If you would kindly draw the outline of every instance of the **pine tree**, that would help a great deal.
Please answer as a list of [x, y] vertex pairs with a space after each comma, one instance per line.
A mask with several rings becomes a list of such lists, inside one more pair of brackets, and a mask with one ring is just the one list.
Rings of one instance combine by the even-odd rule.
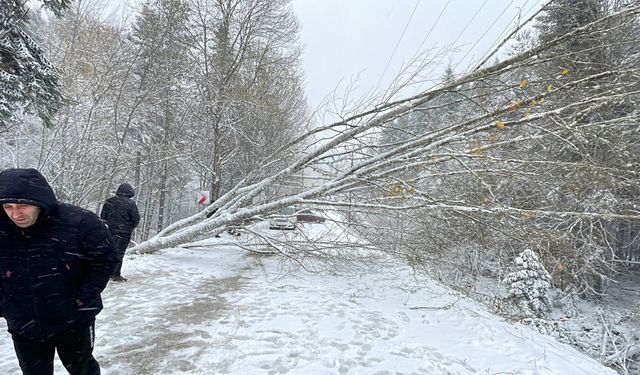
[[[62, 99], [56, 70], [45, 58], [43, 50], [39, 47], [30, 34], [31, 27], [29, 13], [24, 1], [18, 0], [0, 0], [0, 129], [7, 127], [7, 121], [17, 113], [24, 111], [37, 114], [43, 121], [46, 126], [51, 126], [53, 117], [62, 104]], [[59, 17], [68, 6], [70, 0], [45, 0], [44, 5]]]
[[[536, 27], [539, 32], [539, 38], [542, 43], [548, 42], [577, 28], [588, 24], [606, 15], [607, 5], [607, 0], [557, 0], [548, 5], [545, 13], [539, 18]], [[602, 69], [605, 58], [603, 48], [595, 48], [604, 41], [594, 39], [591, 35], [587, 37], [578, 37], [572, 38], [558, 47], [564, 52], [561, 61], [555, 62], [560, 64], [571, 72], [580, 71], [587, 72]]]
[[133, 26], [130, 38], [137, 51], [138, 58], [134, 66], [134, 72], [141, 102], [137, 124], [131, 132], [138, 135], [133, 141], [137, 150], [141, 151], [143, 156], [154, 155], [162, 161], [158, 163], [149, 163], [145, 168], [138, 165], [139, 171], [146, 180], [158, 187], [159, 195], [153, 198], [158, 204], [158, 215], [157, 230], [161, 231], [168, 217], [167, 202], [171, 199], [170, 192], [176, 192], [185, 179], [185, 169], [180, 160], [172, 157], [184, 146], [181, 142], [185, 138], [183, 126], [178, 125], [183, 122], [188, 94], [184, 79], [187, 69], [187, 54], [183, 43], [187, 35], [186, 24], [190, 10], [183, 0], [156, 0], [145, 3]]
[[551, 285], [551, 277], [539, 260], [538, 257], [532, 250], [526, 249], [515, 258], [516, 270], [506, 276], [503, 282], [509, 285], [509, 298], [519, 310], [522, 315], [526, 317], [544, 317], [549, 311], [551, 306], [547, 292]]

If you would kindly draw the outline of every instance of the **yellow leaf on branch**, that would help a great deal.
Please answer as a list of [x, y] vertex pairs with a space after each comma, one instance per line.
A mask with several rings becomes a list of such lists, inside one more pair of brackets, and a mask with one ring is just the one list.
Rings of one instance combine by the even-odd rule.
[[503, 121], [499, 120], [496, 123], [496, 127], [499, 129], [504, 129], [505, 127], [505, 123]]
[[566, 264], [562, 263], [560, 263], [559, 265], [558, 263], [557, 270], [561, 272], [565, 270], [566, 270], [567, 266]]
[[548, 84], [546, 88], [547, 92], [549, 92], [549, 93], [553, 91], [554, 88], [552, 84]]
[[522, 79], [520, 82], [520, 88], [524, 88], [526, 87], [528, 83], [526, 79]]
[[563, 75], [568, 75], [569, 73], [569, 69], [566, 68], [562, 70], [561, 73]]

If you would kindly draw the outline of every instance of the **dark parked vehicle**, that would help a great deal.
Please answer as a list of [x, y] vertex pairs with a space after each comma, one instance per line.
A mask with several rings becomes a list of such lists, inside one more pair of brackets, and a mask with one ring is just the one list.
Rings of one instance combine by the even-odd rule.
[[307, 209], [299, 210], [296, 214], [296, 221], [299, 222], [320, 223], [321, 223], [325, 222], [325, 218], [321, 216], [314, 214], [311, 210]]

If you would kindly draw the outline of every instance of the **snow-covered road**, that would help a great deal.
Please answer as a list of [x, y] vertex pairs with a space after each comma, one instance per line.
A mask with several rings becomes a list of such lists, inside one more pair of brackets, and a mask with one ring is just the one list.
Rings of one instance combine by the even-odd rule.
[[[105, 308], [97, 323], [96, 355], [106, 375], [218, 374], [487, 374], [616, 374], [569, 347], [532, 331], [529, 327], [513, 326], [495, 317], [476, 304], [426, 278], [416, 278], [407, 270], [397, 267], [343, 276], [284, 272], [276, 256], [248, 257], [238, 248], [225, 246], [207, 249], [171, 249], [157, 254], [127, 257], [123, 273], [130, 280], [125, 283], [110, 283], [104, 294]], [[9, 335], [5, 332], [0, 340], [0, 374], [19, 374]], [[62, 366], [57, 362], [55, 374], [65, 374]]]

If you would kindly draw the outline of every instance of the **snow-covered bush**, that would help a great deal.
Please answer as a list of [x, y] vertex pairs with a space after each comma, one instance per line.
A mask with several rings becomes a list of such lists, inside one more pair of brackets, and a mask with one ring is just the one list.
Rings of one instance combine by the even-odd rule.
[[521, 320], [522, 324], [533, 327], [538, 331], [543, 334], [547, 335], [552, 336], [563, 342], [570, 342], [570, 335], [560, 321], [555, 320], [551, 320], [536, 318], [525, 318]]
[[570, 318], [578, 317], [580, 315], [579, 302], [579, 297], [574, 287], [570, 286], [566, 291], [561, 291], [555, 296], [554, 301], [554, 307], [556, 307], [562, 312], [563, 316]]
[[551, 308], [548, 291], [551, 285], [551, 276], [540, 262], [537, 255], [531, 250], [526, 249], [515, 258], [516, 270], [508, 274], [505, 278], [503, 282], [509, 285], [509, 292], [507, 300], [513, 303], [518, 310], [518, 315], [525, 317], [538, 318], [545, 317]]

